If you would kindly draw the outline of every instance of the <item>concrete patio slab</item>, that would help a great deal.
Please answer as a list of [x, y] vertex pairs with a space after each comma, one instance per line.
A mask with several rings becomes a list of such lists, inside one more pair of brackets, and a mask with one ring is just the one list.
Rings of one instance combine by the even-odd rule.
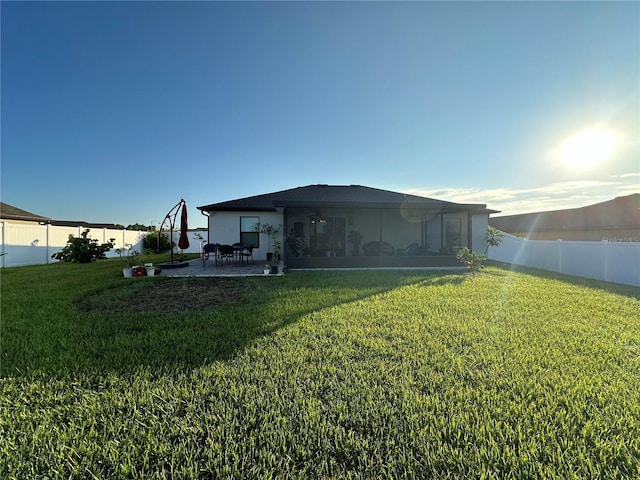
[[[240, 265], [228, 264], [221, 265], [216, 266], [214, 260], [207, 260], [203, 263], [201, 259], [188, 260], [189, 265], [185, 267], [173, 269], [162, 269], [160, 274], [161, 276], [182, 277], [229, 277], [252, 276], [264, 276], [263, 269], [266, 260], [260, 261], [256, 260], [255, 264], [244, 264]], [[283, 275], [280, 268], [278, 275]]]

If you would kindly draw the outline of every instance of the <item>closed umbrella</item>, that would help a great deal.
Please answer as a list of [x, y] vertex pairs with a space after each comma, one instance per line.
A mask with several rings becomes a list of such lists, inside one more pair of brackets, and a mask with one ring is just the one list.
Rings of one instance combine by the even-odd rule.
[[187, 234], [188, 228], [188, 220], [186, 202], [183, 201], [183, 206], [181, 216], [181, 220], [180, 235], [178, 243], [178, 247], [183, 250], [189, 249], [189, 242]]

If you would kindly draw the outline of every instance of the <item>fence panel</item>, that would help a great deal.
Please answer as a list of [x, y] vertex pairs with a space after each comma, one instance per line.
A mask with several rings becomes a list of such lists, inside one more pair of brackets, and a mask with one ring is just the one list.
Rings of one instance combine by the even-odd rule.
[[[1, 222], [1, 263], [1, 267], [10, 267], [53, 263], [57, 261], [50, 257], [54, 254], [61, 251], [66, 245], [70, 235], [77, 237], [84, 231], [85, 227], [70, 227], [30, 224], [19, 224], [7, 222]], [[93, 239], [97, 239], [99, 243], [103, 243], [115, 237], [115, 247], [107, 253], [107, 257], [117, 257], [116, 248], [121, 248], [127, 244], [132, 245], [134, 250], [142, 252], [143, 247], [142, 242], [146, 232], [105, 229], [90, 229], [88, 236]]]
[[530, 240], [518, 238], [506, 233], [501, 246], [489, 248], [488, 257], [493, 260], [552, 271], [565, 274], [631, 285], [640, 286], [640, 243], [577, 241], [564, 241]]
[[29, 224], [23, 224], [17, 225], [4, 222], [3, 246], [2, 250], [5, 254], [3, 257], [3, 265], [10, 266], [14, 264], [21, 265], [38, 264], [47, 263], [47, 237], [45, 225]]
[[[183, 253], [199, 253], [202, 249], [202, 245], [206, 243], [206, 232], [196, 231], [188, 231], [188, 237], [190, 245], [188, 249], [182, 250]], [[171, 236], [171, 240], [174, 244], [174, 252], [178, 252], [179, 250], [177, 246], [180, 236], [180, 232], [173, 231]], [[166, 234], [168, 238], [170, 232], [163, 231], [163, 234]]]

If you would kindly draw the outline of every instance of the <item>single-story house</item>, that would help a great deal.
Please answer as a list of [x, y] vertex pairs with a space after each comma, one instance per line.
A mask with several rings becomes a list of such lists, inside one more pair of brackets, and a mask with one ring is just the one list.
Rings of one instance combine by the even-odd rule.
[[620, 242], [640, 242], [640, 194], [636, 193], [611, 200], [578, 208], [497, 217], [489, 219], [491, 226], [515, 236], [527, 238], [531, 240], [599, 241]]
[[41, 216], [18, 208], [4, 202], [0, 202], [0, 221], [6, 221], [18, 224], [35, 224], [37, 225], [51, 223], [52, 219], [47, 217]]
[[257, 226], [268, 224], [278, 229], [276, 239], [282, 247], [280, 253], [285, 265], [291, 269], [318, 268], [431, 267], [461, 266], [455, 256], [457, 249], [466, 246], [478, 253], [484, 252], [489, 215], [498, 212], [487, 208], [485, 204], [461, 204], [357, 185], [341, 186], [317, 184], [197, 207], [208, 219], [208, 243], [256, 245], [253, 258], [266, 259], [273, 248], [270, 236], [257, 232]]

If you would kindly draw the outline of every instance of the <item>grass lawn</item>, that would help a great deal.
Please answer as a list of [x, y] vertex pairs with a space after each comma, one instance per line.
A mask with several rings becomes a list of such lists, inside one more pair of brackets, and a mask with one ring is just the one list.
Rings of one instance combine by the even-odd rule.
[[403, 271], [331, 272], [296, 272], [280, 277], [222, 279], [161, 277], [124, 280], [118, 261], [108, 260], [88, 265], [49, 265], [1, 270], [0, 405], [0, 479], [48, 478], [241, 479], [310, 478], [497, 478], [640, 478], [640, 289], [525, 270], [513, 271], [494, 265], [472, 279], [460, 273]]

